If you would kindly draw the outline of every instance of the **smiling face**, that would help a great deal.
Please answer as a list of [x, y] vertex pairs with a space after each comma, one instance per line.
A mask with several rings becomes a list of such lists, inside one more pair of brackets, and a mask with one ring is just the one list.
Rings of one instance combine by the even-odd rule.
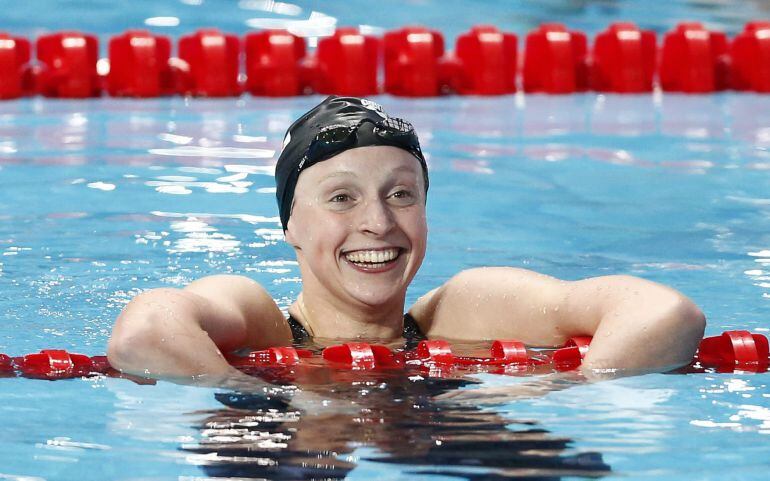
[[425, 188], [420, 164], [411, 154], [399, 148], [387, 146], [372, 146], [351, 149], [303, 170], [297, 182], [292, 213], [287, 226], [286, 240], [295, 247], [303, 281], [303, 292], [324, 296], [329, 303], [371, 308], [399, 302], [403, 305], [406, 289], [422, 263], [426, 249], [427, 229], [425, 210]]

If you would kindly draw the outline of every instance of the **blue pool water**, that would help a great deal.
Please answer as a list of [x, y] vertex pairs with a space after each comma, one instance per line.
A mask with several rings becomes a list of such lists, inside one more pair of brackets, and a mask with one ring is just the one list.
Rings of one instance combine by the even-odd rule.
[[[52, 382], [0, 378], [0, 478], [11, 480], [303, 479], [345, 476], [351, 479], [576, 479], [601, 476], [620, 479], [766, 479], [770, 461], [770, 395], [768, 374], [654, 374], [531, 394], [542, 378], [484, 375], [460, 389], [505, 386], [513, 398], [488, 408], [437, 406], [428, 395], [457, 388], [457, 382], [339, 385], [340, 397], [370, 408], [365, 414], [339, 400], [310, 412], [259, 409], [220, 390], [171, 384], [141, 385], [122, 379], [96, 378]], [[412, 120], [422, 137], [431, 172], [429, 255], [408, 294], [408, 303], [463, 268], [485, 265], [525, 267], [566, 279], [626, 272], [676, 287], [700, 305], [709, 319], [708, 336], [734, 327], [770, 333], [770, 96], [728, 93], [710, 96], [655, 95], [409, 99], [377, 97], [390, 111]], [[286, 307], [301, 289], [291, 250], [283, 243], [274, 198], [272, 167], [285, 127], [320, 98], [244, 99], [60, 100], [29, 99], [0, 103], [0, 351], [14, 356], [56, 346], [91, 355], [103, 353], [114, 317], [134, 294], [153, 287], [179, 286], [208, 273], [239, 273], [257, 279]], [[671, 2], [654, 13], [631, 2], [491, 2], [482, 9], [457, 3], [452, 17], [437, 2], [415, 2], [414, 19], [453, 34], [484, 20], [523, 33], [534, 20], [558, 18], [593, 33], [614, 19], [628, 19], [665, 31], [676, 19], [695, 18], [734, 32], [746, 18], [761, 16], [761, 2], [747, 3], [742, 11], [708, 2]], [[157, 16], [178, 16], [180, 24], [167, 32], [173, 35], [207, 24], [242, 33], [248, 18], [271, 15], [257, 9], [261, 2], [187, 2], [133, 2], [131, 9], [73, 1], [70, 11], [51, 1], [34, 20], [26, 8], [3, 8], [3, 23], [19, 33], [76, 26], [105, 36]], [[403, 7], [367, 18], [354, 3], [323, 10], [342, 24], [365, 23], [387, 28], [411, 22]], [[305, 2], [294, 17], [306, 20], [314, 7]]]

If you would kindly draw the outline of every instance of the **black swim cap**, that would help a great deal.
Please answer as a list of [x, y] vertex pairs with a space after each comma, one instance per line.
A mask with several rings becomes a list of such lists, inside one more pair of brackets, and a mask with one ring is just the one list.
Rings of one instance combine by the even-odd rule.
[[[283, 147], [275, 168], [276, 194], [283, 230], [286, 231], [291, 211], [294, 192], [300, 173], [312, 165], [352, 148], [377, 145], [390, 145], [406, 150], [416, 157], [422, 168], [426, 191], [428, 187], [428, 176], [426, 163], [420, 148], [418, 139], [408, 122], [388, 116], [379, 104], [362, 98], [329, 96], [325, 100], [295, 121], [288, 129], [283, 142]], [[323, 142], [323, 148], [311, 149], [319, 144], [319, 135], [332, 138], [329, 142]]]

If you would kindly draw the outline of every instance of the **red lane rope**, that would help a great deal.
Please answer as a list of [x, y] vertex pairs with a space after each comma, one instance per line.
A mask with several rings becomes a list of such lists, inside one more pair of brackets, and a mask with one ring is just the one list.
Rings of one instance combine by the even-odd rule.
[[[577, 369], [590, 348], [591, 337], [582, 336], [572, 338], [562, 347], [553, 351], [528, 351], [523, 343], [513, 340], [497, 340], [493, 342], [488, 356], [481, 357], [459, 356], [453, 353], [451, 345], [445, 340], [422, 340], [415, 350], [394, 351], [385, 346], [362, 343], [346, 343], [325, 348], [320, 357], [308, 350], [289, 347], [276, 347], [252, 352], [245, 356], [232, 357], [228, 360], [233, 366], [247, 372], [267, 369], [278, 370], [327, 367], [345, 371], [413, 371], [435, 377], [443, 377], [457, 370], [479, 369], [494, 373], [522, 373], [540, 366], [549, 366], [558, 372]], [[768, 340], [764, 335], [741, 331], [726, 331], [719, 336], [707, 337], [700, 342], [699, 349], [690, 365], [677, 371], [689, 373], [712, 371], [723, 372], [767, 372], [769, 363]], [[55, 380], [102, 374], [116, 375], [105, 356], [87, 356], [60, 350], [43, 350], [38, 353], [17, 357], [0, 354], [0, 376]]]
[[[595, 37], [590, 47], [586, 34], [557, 23], [546, 23], [525, 35], [523, 52], [519, 52], [519, 36], [488, 25], [475, 26], [457, 37], [454, 52], [445, 51], [443, 34], [424, 26], [408, 27], [386, 32], [383, 37], [370, 36], [350, 27], [338, 28], [333, 35], [320, 39], [316, 49], [309, 54], [305, 40], [282, 29], [251, 33], [242, 38], [209, 27], [178, 38], [176, 57], [172, 57], [172, 39], [143, 30], [130, 30], [109, 39], [108, 59], [99, 59], [98, 37], [78, 31], [59, 32], [41, 36], [35, 42], [0, 32], [0, 100], [37, 94], [50, 97], [85, 98], [106, 94], [119, 97], [155, 97], [174, 94], [218, 97], [237, 96], [246, 91], [256, 96], [294, 96], [312, 93], [365, 96], [384, 92], [399, 96], [476, 95], [498, 95], [514, 93], [520, 87], [526, 92], [561, 94], [588, 91], [626, 93], [650, 92], [657, 86], [665, 92], [710, 93], [728, 89], [770, 93], [770, 21], [748, 21], [743, 31], [730, 40], [724, 33], [708, 30], [699, 22], [682, 22], [664, 35], [660, 45], [654, 32], [640, 29], [631, 22], [615, 22]], [[382, 69], [384, 83], [377, 82]], [[33, 45], [36, 51], [36, 62], [32, 58]]]

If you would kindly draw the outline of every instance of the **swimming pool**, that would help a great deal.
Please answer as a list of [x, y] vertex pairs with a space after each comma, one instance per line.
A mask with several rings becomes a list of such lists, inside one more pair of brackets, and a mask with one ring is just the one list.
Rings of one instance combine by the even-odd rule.
[[[472, 479], [609, 477], [646, 479], [764, 479], [767, 470], [770, 399], [767, 374], [712, 374], [704, 375], [649, 375], [563, 389], [482, 409], [435, 407], [428, 394], [459, 387], [452, 381], [347, 385], [338, 388], [347, 400], [373, 399], [369, 413], [352, 412], [337, 404], [315, 415], [258, 409], [248, 397], [230, 397], [225, 391], [171, 384], [141, 385], [120, 379], [95, 378], [51, 383], [20, 378], [0, 379], [0, 479], [203, 479], [215, 477], [298, 479], [344, 476], [354, 479]], [[626, 272], [675, 286], [698, 303], [709, 317], [708, 335], [737, 327], [768, 334], [767, 305], [770, 294], [770, 96], [729, 93], [711, 96], [655, 95], [595, 95], [420, 99], [378, 98], [390, 110], [413, 121], [422, 138], [431, 168], [429, 255], [408, 294], [408, 304], [461, 269], [481, 265], [517, 265], [567, 279]], [[274, 200], [272, 162], [286, 126], [319, 98], [243, 99], [59, 100], [30, 99], [0, 103], [0, 352], [17, 355], [55, 346], [92, 355], [103, 353], [114, 317], [133, 294], [156, 286], [179, 286], [203, 275], [227, 272], [249, 275], [267, 287], [285, 308], [299, 291], [298, 272], [289, 248], [283, 243]], [[129, 22], [180, 12], [180, 33], [209, 23], [238, 32], [250, 10], [192, 1], [168, 4], [134, 4], [132, 14], [120, 8], [83, 17], [84, 3], [60, 16], [42, 13], [38, 24], [52, 29], [73, 25], [102, 34], [120, 31]], [[523, 22], [559, 14], [570, 25], [594, 33], [615, 17], [653, 23], [677, 16], [707, 20], [731, 32], [746, 20], [730, 9], [707, 10], [674, 1], [653, 19], [632, 3], [587, 3], [581, 8], [521, 2]], [[523, 32], [518, 20], [502, 23], [502, 1], [482, 11], [457, 4], [458, 16]], [[533, 378], [485, 375], [480, 382], [519, 389]], [[346, 23], [364, 23], [360, 9], [332, 6], [328, 13]], [[5, 9], [8, 21], [23, 34], [36, 30], [18, 11]], [[370, 21], [385, 28], [408, 24], [408, 14], [396, 7], [394, 16]], [[432, 24], [450, 36], [467, 25], [447, 18]], [[430, 24], [438, 5], [416, 6], [416, 19]], [[759, 15], [749, 7], [745, 18]]]

